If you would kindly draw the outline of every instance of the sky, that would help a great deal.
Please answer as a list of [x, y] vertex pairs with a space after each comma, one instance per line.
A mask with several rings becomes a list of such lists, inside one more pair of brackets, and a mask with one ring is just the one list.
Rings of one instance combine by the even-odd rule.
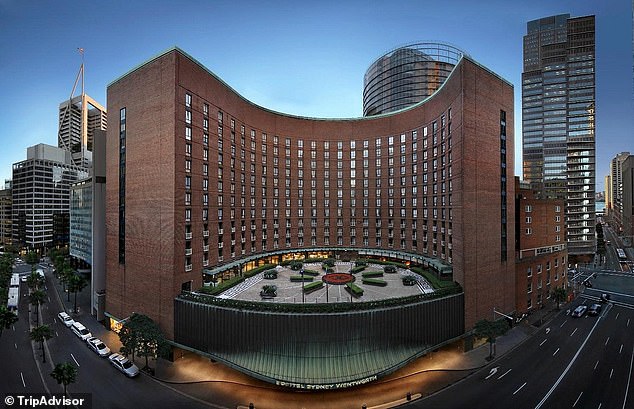
[[521, 98], [522, 40], [528, 21], [551, 15], [568, 13], [572, 16], [596, 15], [597, 116], [596, 121], [597, 159], [597, 191], [603, 190], [603, 177], [609, 173], [609, 161], [620, 151], [634, 152], [633, 97], [632, 3], [628, 0], [577, 0], [387, 1], [239, 1], [75, 1], [0, 0], [0, 178], [0, 182], [11, 177], [13, 163], [26, 159], [26, 148], [38, 143], [57, 144], [58, 105], [69, 97], [82, 60], [77, 48], [84, 48], [86, 93], [105, 106], [107, 85], [131, 69], [172, 46], [178, 46], [199, 61], [247, 99], [270, 109], [295, 115], [332, 118], [362, 116], [363, 78], [365, 71], [374, 60], [393, 48], [413, 42], [438, 41], [457, 46], [477, 61], [513, 84], [515, 89], [515, 174], [521, 176]]

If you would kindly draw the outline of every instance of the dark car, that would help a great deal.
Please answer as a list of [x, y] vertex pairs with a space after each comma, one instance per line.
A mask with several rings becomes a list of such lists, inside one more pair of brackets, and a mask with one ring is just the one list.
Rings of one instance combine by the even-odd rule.
[[589, 308], [588, 313], [588, 315], [592, 316], [596, 316], [597, 315], [601, 312], [602, 306], [599, 304], [594, 304]]
[[572, 312], [571, 316], [574, 317], [581, 317], [587, 312], [588, 308], [586, 305], [580, 305]]

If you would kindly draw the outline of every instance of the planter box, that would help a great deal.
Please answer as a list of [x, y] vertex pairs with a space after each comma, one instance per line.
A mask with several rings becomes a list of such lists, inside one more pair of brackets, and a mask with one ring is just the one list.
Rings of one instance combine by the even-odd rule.
[[383, 280], [379, 279], [371, 278], [363, 278], [362, 283], [365, 284], [377, 286], [387, 286], [387, 282]]
[[290, 277], [290, 281], [293, 282], [303, 282], [301, 281], [307, 282], [311, 282], [313, 281], [313, 277], [311, 276], [305, 276], [295, 275]]
[[358, 297], [362, 296], [364, 292], [363, 289], [362, 289], [353, 283], [347, 283], [345, 289], [353, 295], [353, 296]]
[[303, 288], [304, 293], [310, 293], [319, 289], [323, 288], [323, 282], [321, 281], [315, 281], [317, 282], [313, 282], [304, 286], [304, 290]]
[[364, 278], [383, 277], [383, 272], [381, 271], [372, 271], [370, 272], [366, 272], [362, 273], [362, 277]]

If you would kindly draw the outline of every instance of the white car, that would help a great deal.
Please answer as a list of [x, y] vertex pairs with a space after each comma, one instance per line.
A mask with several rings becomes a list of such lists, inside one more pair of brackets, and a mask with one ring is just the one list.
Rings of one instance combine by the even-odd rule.
[[83, 340], [85, 340], [90, 337], [92, 337], [92, 335], [90, 331], [84, 326], [80, 323], [78, 322], [74, 322], [71, 327], [71, 329], [77, 336]]
[[67, 313], [62, 311], [58, 315], [58, 317], [63, 324], [67, 327], [71, 327], [75, 322]]
[[91, 349], [101, 357], [105, 357], [110, 355], [111, 351], [101, 340], [95, 337], [90, 337], [86, 339], [87, 344], [89, 347]]
[[113, 366], [122, 372], [127, 376], [131, 378], [136, 376], [139, 374], [139, 370], [137, 366], [132, 363], [125, 357], [117, 353], [113, 353], [115, 354], [110, 355], [108, 359]]

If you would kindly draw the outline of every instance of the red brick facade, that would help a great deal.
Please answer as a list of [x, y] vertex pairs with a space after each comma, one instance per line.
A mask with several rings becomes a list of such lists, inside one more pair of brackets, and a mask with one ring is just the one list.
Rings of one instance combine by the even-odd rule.
[[[125, 263], [119, 263], [119, 129], [116, 118], [109, 128], [107, 142], [107, 312], [122, 319], [134, 312], [142, 312], [158, 320], [170, 338], [173, 331], [173, 299], [189, 281], [192, 289], [200, 288], [203, 269], [272, 250], [335, 246], [402, 250], [435, 257], [453, 266], [454, 280], [462, 284], [465, 294], [465, 327], [470, 328], [480, 318], [492, 318], [493, 309], [510, 313], [515, 308], [514, 208], [513, 159], [513, 86], [465, 57], [439, 91], [425, 102], [399, 112], [370, 118], [336, 119], [303, 118], [270, 111], [245, 100], [205, 68], [178, 49], [172, 49], [122, 77], [108, 87], [108, 111], [115, 113], [126, 108], [125, 185]], [[506, 205], [506, 239], [502, 239], [503, 201]], [[501, 116], [505, 117], [506, 137], [501, 139]], [[504, 184], [503, 168], [510, 170]]]
[[518, 313], [524, 313], [533, 309], [541, 308], [557, 286], [566, 288], [567, 254], [564, 208], [565, 200], [555, 199], [542, 199], [529, 187], [520, 186], [519, 178], [515, 178], [516, 192], [516, 244], [517, 248], [516, 283], [516, 308]]

